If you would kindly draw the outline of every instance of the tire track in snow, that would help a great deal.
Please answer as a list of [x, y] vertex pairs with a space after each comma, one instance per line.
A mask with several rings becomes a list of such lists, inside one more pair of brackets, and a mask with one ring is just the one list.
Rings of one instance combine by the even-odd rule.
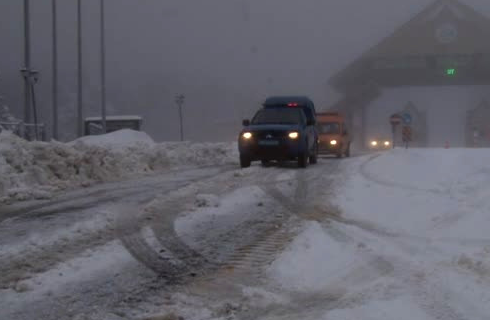
[[[7, 253], [0, 255], [0, 288], [5, 289], [12, 287], [18, 282], [32, 277], [36, 274], [45, 272], [62, 262], [70, 260], [78, 256], [88, 249], [103, 245], [120, 237], [132, 251], [144, 251], [148, 253], [145, 262], [149, 263], [162, 260], [154, 255], [150, 246], [145, 246], [145, 242], [137, 242], [133, 237], [120, 235], [127, 233], [131, 236], [132, 224], [118, 217], [130, 216], [134, 217], [137, 213], [129, 207], [120, 208], [121, 212], [114, 212], [116, 218], [115, 225], [109, 223], [101, 228], [93, 230], [85, 230], [72, 236], [62, 237], [51, 242], [32, 245], [30, 241], [26, 242], [25, 248], [11, 254]], [[166, 189], [183, 188], [203, 179], [214, 176], [217, 172], [212, 172], [203, 177], [189, 178], [185, 181], [173, 182], [171, 187], [165, 182], [160, 181], [145, 183], [142, 190], [138, 190], [138, 185], [125, 188], [125, 192], [120, 193], [120, 189], [108, 190], [108, 192], [113, 191], [117, 194], [110, 197], [114, 199], [126, 199], [133, 197], [139, 198], [140, 194], [154, 193]], [[30, 212], [25, 217], [36, 220], [40, 217], [35, 210], [35, 216]], [[218, 174], [232, 171], [227, 167], [219, 169]], [[89, 203], [95, 203], [96, 199], [89, 199]], [[63, 205], [58, 211], [63, 212]], [[89, 197], [92, 198], [92, 193], [88, 193]]]

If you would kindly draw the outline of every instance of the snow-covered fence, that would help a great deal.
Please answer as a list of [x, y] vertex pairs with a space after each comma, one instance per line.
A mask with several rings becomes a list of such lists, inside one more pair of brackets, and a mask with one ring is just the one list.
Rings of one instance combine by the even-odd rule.
[[45, 125], [41, 123], [42, 124], [38, 124], [24, 123], [24, 138], [28, 140], [35, 140], [46, 141], [47, 136], [46, 134]]
[[11, 132], [20, 137], [24, 138], [28, 140], [39, 140], [46, 141], [47, 136], [44, 124], [35, 124], [25, 123], [21, 121], [16, 122], [0, 122], [0, 131], [4, 129]]
[[24, 129], [23, 128], [23, 122], [19, 121], [20, 122], [0, 122], [0, 131], [2, 130], [6, 130], [11, 132], [19, 136], [23, 136]]

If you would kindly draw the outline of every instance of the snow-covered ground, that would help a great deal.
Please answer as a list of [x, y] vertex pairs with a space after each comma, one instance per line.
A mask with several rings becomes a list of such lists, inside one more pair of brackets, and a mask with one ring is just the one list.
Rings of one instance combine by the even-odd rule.
[[203, 143], [177, 142], [155, 143], [146, 133], [128, 130], [122, 130], [104, 135], [84, 137], [69, 143], [51, 142], [28, 142], [6, 131], [0, 133], [0, 203], [34, 199], [47, 199], [62, 190], [84, 187], [102, 182], [115, 181], [162, 171], [170, 168], [190, 166], [219, 165], [232, 163], [236, 164], [238, 158], [236, 145], [231, 143]]
[[[347, 160], [344, 164], [349, 173], [345, 184], [336, 190], [335, 204], [341, 209], [341, 216], [326, 224], [307, 223], [302, 232], [268, 269], [269, 278], [284, 292], [299, 292], [312, 295], [303, 310], [299, 305], [289, 317], [267, 317], [263, 319], [284, 319], [339, 320], [362, 319], [384, 320], [393, 319], [482, 319], [490, 319], [490, 237], [488, 233], [490, 222], [490, 150], [446, 149], [399, 149], [389, 152]], [[323, 295], [329, 296], [334, 301], [320, 300], [316, 306], [314, 301]]]
[[[321, 158], [318, 165], [302, 170], [286, 165], [266, 168], [256, 165], [244, 170], [219, 166], [170, 171], [149, 177], [86, 188], [88, 193], [77, 191], [46, 208], [0, 222], [0, 285], [0, 309], [15, 320], [29, 319], [42, 310], [46, 319], [135, 319], [236, 320], [240, 319], [371, 320], [413, 319], [486, 320], [490, 318], [490, 239], [488, 232], [490, 205], [490, 150], [466, 149], [398, 149], [391, 151], [345, 159]], [[128, 141], [153, 148], [157, 145], [143, 134], [126, 132], [118, 144], [117, 138], [85, 138], [67, 146], [76, 150], [99, 148], [113, 152], [126, 152]], [[180, 162], [201, 164], [204, 150], [193, 153], [188, 149], [214, 145], [166, 144], [166, 157], [172, 167]], [[58, 300], [70, 306], [68, 312], [56, 304]], [[86, 198], [96, 199], [78, 208], [77, 203], [85, 204]], [[173, 280], [173, 275], [183, 283], [162, 280]], [[112, 201], [102, 202], [105, 195]]]

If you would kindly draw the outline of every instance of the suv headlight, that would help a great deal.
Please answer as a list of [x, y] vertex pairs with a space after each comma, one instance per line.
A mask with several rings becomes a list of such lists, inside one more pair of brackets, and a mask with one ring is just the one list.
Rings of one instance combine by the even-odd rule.
[[336, 140], [332, 140], [331, 139], [330, 144], [334, 146], [337, 145], [337, 141]]
[[250, 132], [244, 132], [242, 135], [243, 138], [247, 140], [252, 138], [252, 133]]
[[297, 132], [290, 132], [289, 135], [288, 135], [290, 139], [297, 139], [299, 137], [299, 133]]

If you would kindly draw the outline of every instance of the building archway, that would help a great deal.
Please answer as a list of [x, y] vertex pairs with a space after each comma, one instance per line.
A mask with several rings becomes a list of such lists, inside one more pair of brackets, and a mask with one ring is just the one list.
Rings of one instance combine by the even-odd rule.
[[[366, 52], [330, 79], [329, 84], [342, 93], [343, 98], [332, 107], [351, 114], [353, 119], [360, 118], [357, 124], [358, 129], [354, 132], [356, 140], [366, 141], [372, 103], [382, 96], [387, 89], [399, 88], [465, 86], [490, 85], [490, 19], [457, 0], [437, 0], [408, 22], [397, 29], [394, 33]], [[452, 112], [454, 116], [451, 121], [463, 123], [462, 130], [458, 130], [457, 144], [465, 144], [464, 114], [474, 102], [466, 101], [460, 104], [461, 110]], [[425, 142], [430, 141], [429, 136], [433, 134], [436, 124], [442, 129], [446, 128], [434, 122], [443, 120], [444, 114], [439, 117], [426, 117]], [[392, 113], [399, 111], [400, 105], [393, 105]], [[389, 126], [388, 118], [382, 120]], [[443, 125], [452, 126], [452, 122]], [[458, 119], [460, 112], [463, 118]]]

